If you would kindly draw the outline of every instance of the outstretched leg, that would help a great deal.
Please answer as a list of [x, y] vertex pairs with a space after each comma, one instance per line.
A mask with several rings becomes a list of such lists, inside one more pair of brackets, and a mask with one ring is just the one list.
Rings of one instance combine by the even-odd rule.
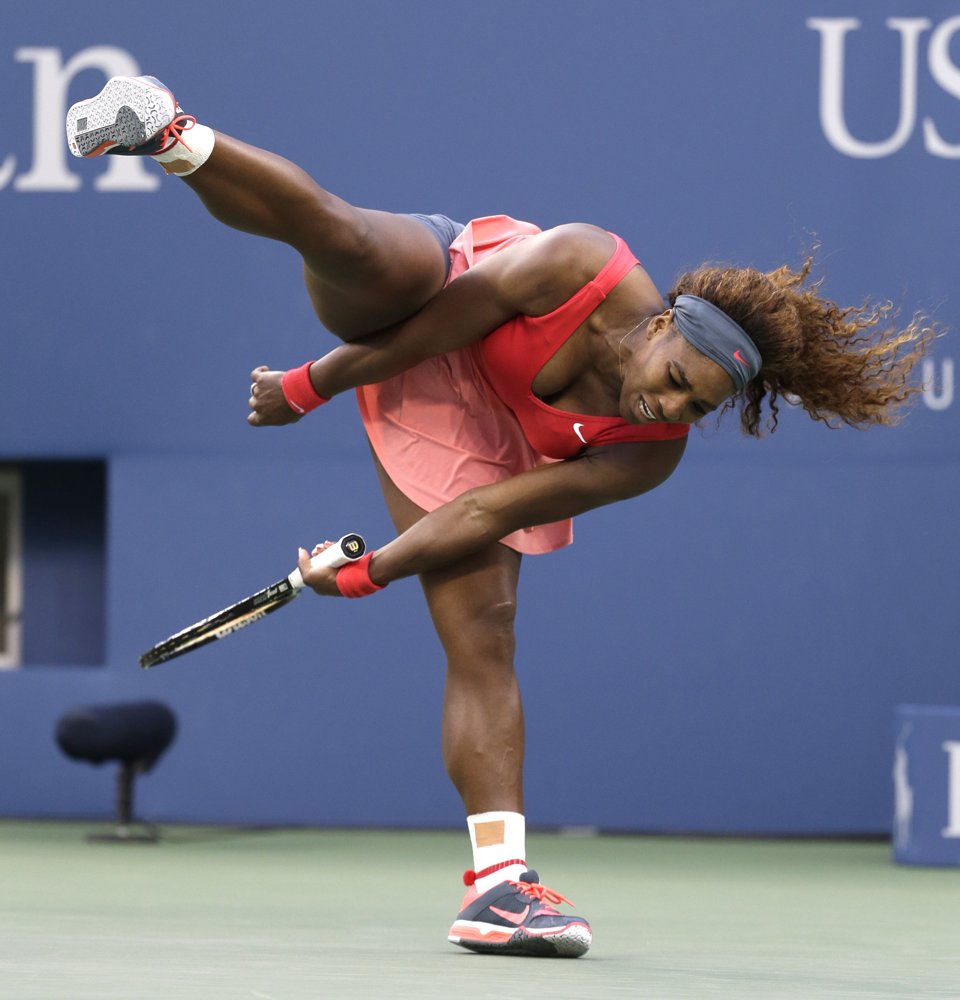
[[355, 207], [320, 187], [305, 171], [283, 158], [218, 133], [212, 154], [202, 168], [184, 178], [215, 218], [236, 229], [284, 242], [295, 248], [303, 257], [305, 281], [318, 316], [327, 328], [346, 340], [395, 324], [416, 312], [444, 286], [447, 261], [433, 233], [413, 217]]
[[306, 172], [284, 159], [213, 131], [182, 112], [169, 88], [153, 77], [113, 77], [97, 96], [70, 107], [66, 123], [68, 145], [75, 155], [87, 157], [109, 154], [156, 156], [166, 172], [178, 174], [199, 196], [212, 214], [231, 227], [287, 243], [302, 254], [306, 284], [321, 322], [343, 339], [353, 339], [402, 321], [420, 309], [445, 284], [447, 257], [433, 233], [416, 218], [354, 207], [318, 186]]

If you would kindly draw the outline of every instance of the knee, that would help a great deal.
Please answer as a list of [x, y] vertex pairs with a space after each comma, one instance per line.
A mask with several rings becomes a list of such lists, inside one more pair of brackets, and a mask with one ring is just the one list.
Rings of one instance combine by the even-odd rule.
[[373, 228], [363, 212], [348, 204], [332, 197], [325, 192], [314, 193], [308, 204], [297, 215], [296, 224], [300, 233], [297, 242], [306, 260], [312, 260], [322, 265], [324, 273], [332, 269], [334, 282], [339, 283], [341, 270], [364, 271], [375, 267], [380, 261], [380, 250]]
[[516, 602], [510, 598], [483, 604], [473, 608], [463, 617], [457, 627], [451, 629], [446, 637], [442, 637], [450, 666], [468, 669], [498, 667], [512, 669], [515, 650], [515, 634]]

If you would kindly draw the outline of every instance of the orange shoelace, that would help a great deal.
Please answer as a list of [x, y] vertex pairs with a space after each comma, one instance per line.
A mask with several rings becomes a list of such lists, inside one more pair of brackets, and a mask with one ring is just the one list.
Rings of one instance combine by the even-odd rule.
[[197, 123], [196, 117], [181, 112], [169, 123], [160, 135], [161, 143], [161, 148], [156, 155], [166, 152], [178, 144], [183, 144], [188, 151], [192, 152], [191, 148], [182, 137], [183, 132], [187, 131]]
[[519, 889], [526, 895], [530, 896], [540, 902], [545, 902], [549, 904], [558, 904], [565, 903], [569, 905], [574, 906], [572, 901], [551, 889], [539, 883], [529, 883], [512, 881], [511, 884], [515, 886]]

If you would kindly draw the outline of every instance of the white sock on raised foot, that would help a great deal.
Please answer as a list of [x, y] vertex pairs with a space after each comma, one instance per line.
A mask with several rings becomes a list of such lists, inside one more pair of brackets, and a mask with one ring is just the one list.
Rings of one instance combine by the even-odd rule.
[[518, 880], [520, 875], [527, 870], [525, 858], [525, 819], [522, 814], [511, 812], [487, 812], [468, 816], [467, 820], [473, 851], [474, 873], [482, 873], [487, 869], [511, 861], [516, 863], [499, 867], [489, 874], [478, 876], [473, 884], [480, 895], [504, 880]]
[[206, 162], [215, 146], [215, 133], [207, 126], [198, 123], [184, 130], [182, 139], [165, 152], [153, 155], [153, 159], [160, 163], [166, 173], [183, 177], [193, 173]]

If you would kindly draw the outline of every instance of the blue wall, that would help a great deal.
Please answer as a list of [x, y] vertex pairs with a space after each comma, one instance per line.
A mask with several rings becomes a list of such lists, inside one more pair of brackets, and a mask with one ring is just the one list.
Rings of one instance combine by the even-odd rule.
[[[156, 696], [179, 715], [179, 740], [140, 790], [141, 810], [151, 818], [235, 822], [457, 824], [462, 812], [438, 756], [442, 659], [413, 580], [364, 602], [322, 602], [310, 596], [252, 630], [144, 675], [135, 660], [148, 644], [286, 572], [299, 544], [357, 529], [376, 545], [391, 537], [353, 402], [345, 397], [292, 428], [251, 431], [245, 423], [248, 371], [257, 364], [288, 367], [333, 345], [312, 316], [292, 250], [218, 227], [177, 180], [160, 180], [156, 166], [74, 162], [62, 144], [62, 106], [99, 90], [104, 73], [83, 68], [58, 95], [54, 70], [82, 52], [161, 76], [188, 110], [215, 127], [289, 156], [337, 193], [366, 206], [468, 217], [503, 212], [547, 226], [586, 219], [621, 233], [665, 291], [680, 270], [709, 258], [773, 268], [819, 242], [825, 292], [846, 302], [888, 297], [957, 327], [956, 266], [960, 115], [954, 4], [834, 3], [488, 2], [231, 3], [227, 31], [220, 8], [175, 1], [157, 5], [47, 3], [7, 12], [1, 58], [0, 212], [2, 219], [0, 459], [105, 458], [108, 472], [106, 664], [0, 672], [0, 815], [84, 815], [111, 810], [112, 779], [61, 757], [51, 737], [58, 716], [78, 704]], [[831, 432], [788, 408], [773, 439], [746, 441], [732, 422], [694, 434], [681, 470], [655, 494], [580, 518], [573, 549], [524, 563], [519, 662], [528, 713], [528, 813], [531, 824], [592, 824], [615, 829], [873, 833], [890, 829], [891, 720], [897, 702], [959, 704], [956, 499], [960, 492], [960, 438], [951, 382], [956, 334], [946, 334], [933, 351], [934, 387], [900, 429]], [[808, 18], [860, 20], [846, 35], [843, 121], [821, 104], [821, 66], [840, 24], [808, 25]], [[901, 108], [901, 31], [917, 41], [916, 87]]]

